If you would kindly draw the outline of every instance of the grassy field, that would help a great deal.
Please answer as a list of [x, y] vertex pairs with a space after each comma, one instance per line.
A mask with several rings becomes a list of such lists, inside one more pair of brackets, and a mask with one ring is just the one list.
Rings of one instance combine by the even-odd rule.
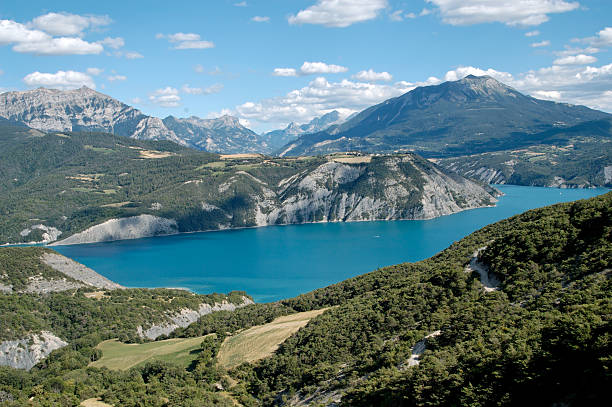
[[194, 338], [177, 338], [140, 344], [125, 344], [118, 341], [116, 339], [104, 341], [98, 345], [98, 349], [102, 350], [103, 354], [102, 358], [90, 364], [90, 366], [97, 367], [106, 367], [112, 370], [125, 370], [151, 360], [159, 360], [176, 363], [186, 367], [190, 365], [192, 361], [196, 359], [199, 352], [200, 345], [204, 337], [198, 337]]
[[307, 312], [298, 313], [286, 316], [280, 317], [267, 324], [253, 327], [234, 336], [226, 338], [221, 347], [218, 354], [218, 360], [221, 365], [225, 367], [230, 368], [237, 366], [245, 362], [252, 362], [270, 356], [278, 347], [283, 342], [290, 336], [308, 323], [313, 318], [323, 313], [327, 309], [321, 309]]
[[82, 407], [114, 407], [111, 405], [103, 402], [96, 398], [91, 398], [81, 402], [80, 405]]

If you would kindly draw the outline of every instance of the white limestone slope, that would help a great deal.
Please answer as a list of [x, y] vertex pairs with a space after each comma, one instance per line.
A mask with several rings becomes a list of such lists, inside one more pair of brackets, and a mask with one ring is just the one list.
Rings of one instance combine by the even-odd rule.
[[24, 338], [13, 340], [9, 340], [0, 342], [0, 366], [9, 366], [18, 369], [22, 369], [29, 370], [53, 351], [69, 344], [48, 331], [43, 331], [37, 334], [32, 334]]
[[197, 310], [187, 308], [183, 309], [176, 313], [168, 314], [166, 322], [152, 325], [145, 330], [141, 325], [137, 329], [138, 335], [147, 339], [154, 340], [160, 336], [169, 334], [181, 327], [186, 327], [195, 322], [201, 317], [213, 312], [224, 311], [233, 311], [237, 309], [255, 303], [250, 299], [243, 296], [243, 300], [241, 304], [236, 304], [225, 301], [213, 305], [205, 304], [201, 304]]
[[100, 224], [91, 227], [85, 230], [60, 241], [54, 243], [51, 245], [65, 245], [91, 243], [108, 241], [134, 239], [153, 236], [174, 234], [178, 233], [178, 227], [176, 221], [172, 219], [168, 219], [146, 214], [142, 215], [117, 219], [112, 219]]

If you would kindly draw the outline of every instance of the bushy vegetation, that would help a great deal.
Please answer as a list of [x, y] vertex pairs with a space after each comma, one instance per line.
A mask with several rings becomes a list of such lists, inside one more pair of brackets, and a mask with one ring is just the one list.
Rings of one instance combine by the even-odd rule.
[[[342, 395], [341, 405], [374, 406], [466, 405], [480, 406], [543, 405], [606, 405], [612, 395], [612, 271], [612, 192], [590, 200], [557, 205], [528, 212], [481, 229], [429, 259], [419, 262], [388, 267], [278, 303], [249, 306], [232, 313], [220, 312], [204, 316], [200, 321], [173, 334], [179, 336], [197, 336], [212, 333], [197, 363], [186, 370], [161, 361], [120, 373], [84, 367], [98, 356], [94, 347], [102, 338], [93, 333], [72, 340], [70, 346], [57, 352], [29, 373], [3, 368], [0, 393], [19, 401], [34, 396], [33, 405], [67, 405], [92, 396], [117, 405], [191, 405], [200, 396], [202, 405], [230, 402], [223, 392], [213, 393], [213, 383], [221, 383], [243, 405], [284, 405], [313, 396], [312, 403], [323, 403], [327, 397]], [[237, 367], [229, 372], [238, 383], [232, 383], [214, 361], [220, 342], [227, 335], [289, 313], [316, 309], [334, 306], [286, 340], [272, 357]], [[466, 267], [476, 250], [485, 247], [479, 257], [501, 281], [498, 291], [485, 292], [477, 273], [466, 272]], [[415, 344], [439, 329], [440, 334], [426, 340], [426, 349], [416, 367], [407, 365]]]
[[[50, 134], [17, 132], [0, 124], [0, 243], [19, 243], [41, 241], [43, 231], [32, 227], [40, 224], [61, 230], [61, 239], [110, 219], [146, 214], [177, 220], [178, 232], [257, 226], [255, 207], [258, 201], [273, 201], [277, 205], [301, 191], [295, 186], [279, 185], [280, 181], [294, 176], [303, 177], [328, 161], [328, 157], [314, 157], [299, 159], [284, 159], [259, 156], [236, 158], [223, 158], [219, 155], [191, 150], [169, 142], [142, 141], [105, 134], [83, 133]], [[354, 164], [381, 182], [373, 185], [365, 176], [341, 185], [338, 194], [362, 193], [380, 199], [385, 199], [385, 178], [397, 179], [398, 175], [387, 167], [385, 157], [374, 157], [370, 163]], [[410, 193], [396, 208], [401, 217], [408, 217], [420, 207], [423, 179], [416, 167], [430, 172], [432, 164], [414, 155], [412, 163], [402, 163], [399, 171], [409, 179], [405, 186]], [[298, 216], [297, 222], [321, 221], [336, 214], [321, 211], [303, 219]], [[337, 185], [320, 185], [334, 189]]]
[[484, 168], [497, 171], [498, 175], [491, 181], [516, 185], [539, 186], [591, 187], [612, 186], [612, 181], [605, 174], [604, 168], [612, 165], [612, 140], [582, 137], [565, 140], [554, 140], [556, 144], [534, 146], [517, 150], [507, 150], [460, 157], [443, 159], [439, 161], [439, 165], [453, 170], [464, 176], [483, 180], [488, 175], [480, 169]]

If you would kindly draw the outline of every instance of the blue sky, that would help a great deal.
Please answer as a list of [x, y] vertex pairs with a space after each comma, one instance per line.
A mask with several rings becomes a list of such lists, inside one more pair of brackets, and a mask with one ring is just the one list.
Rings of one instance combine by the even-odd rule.
[[53, 0], [23, 2], [0, 2], [0, 90], [25, 90], [41, 86], [66, 89], [87, 85], [157, 117], [195, 115], [206, 118], [231, 113], [258, 132], [283, 126], [291, 121], [304, 122], [336, 108], [346, 115], [419, 86], [457, 79], [469, 73], [489, 74], [532, 96], [593, 107], [612, 112], [612, 0], [253, 0], [163, 1], [116, 1], [90, 2]]

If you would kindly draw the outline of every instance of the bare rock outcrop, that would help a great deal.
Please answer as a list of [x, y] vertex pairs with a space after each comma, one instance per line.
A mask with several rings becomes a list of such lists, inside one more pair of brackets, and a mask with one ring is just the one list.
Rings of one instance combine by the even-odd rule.
[[137, 329], [138, 335], [147, 339], [154, 340], [160, 336], [170, 334], [176, 329], [186, 327], [195, 322], [201, 317], [213, 312], [224, 311], [232, 311], [245, 306], [253, 304], [252, 300], [243, 296], [243, 300], [241, 304], [236, 304], [225, 301], [213, 305], [205, 304], [201, 304], [197, 310], [186, 308], [181, 310], [177, 313], [167, 315], [167, 321], [163, 323], [153, 325], [144, 330], [141, 325]]
[[58, 245], [80, 244], [119, 240], [134, 239], [153, 236], [174, 234], [178, 233], [178, 227], [175, 220], [163, 218], [146, 214], [142, 215], [117, 219], [112, 219], [100, 224], [91, 227], [85, 230], [53, 244]]
[[55, 253], [44, 253], [41, 259], [44, 263], [56, 270], [74, 279], [82, 282], [87, 285], [102, 289], [110, 290], [123, 288], [122, 286], [104, 277], [93, 270], [65, 256]]
[[45, 358], [53, 351], [69, 344], [48, 331], [43, 331], [38, 334], [32, 334], [25, 338], [0, 342], [0, 366], [9, 366], [18, 369], [22, 369], [29, 370], [39, 362]]

